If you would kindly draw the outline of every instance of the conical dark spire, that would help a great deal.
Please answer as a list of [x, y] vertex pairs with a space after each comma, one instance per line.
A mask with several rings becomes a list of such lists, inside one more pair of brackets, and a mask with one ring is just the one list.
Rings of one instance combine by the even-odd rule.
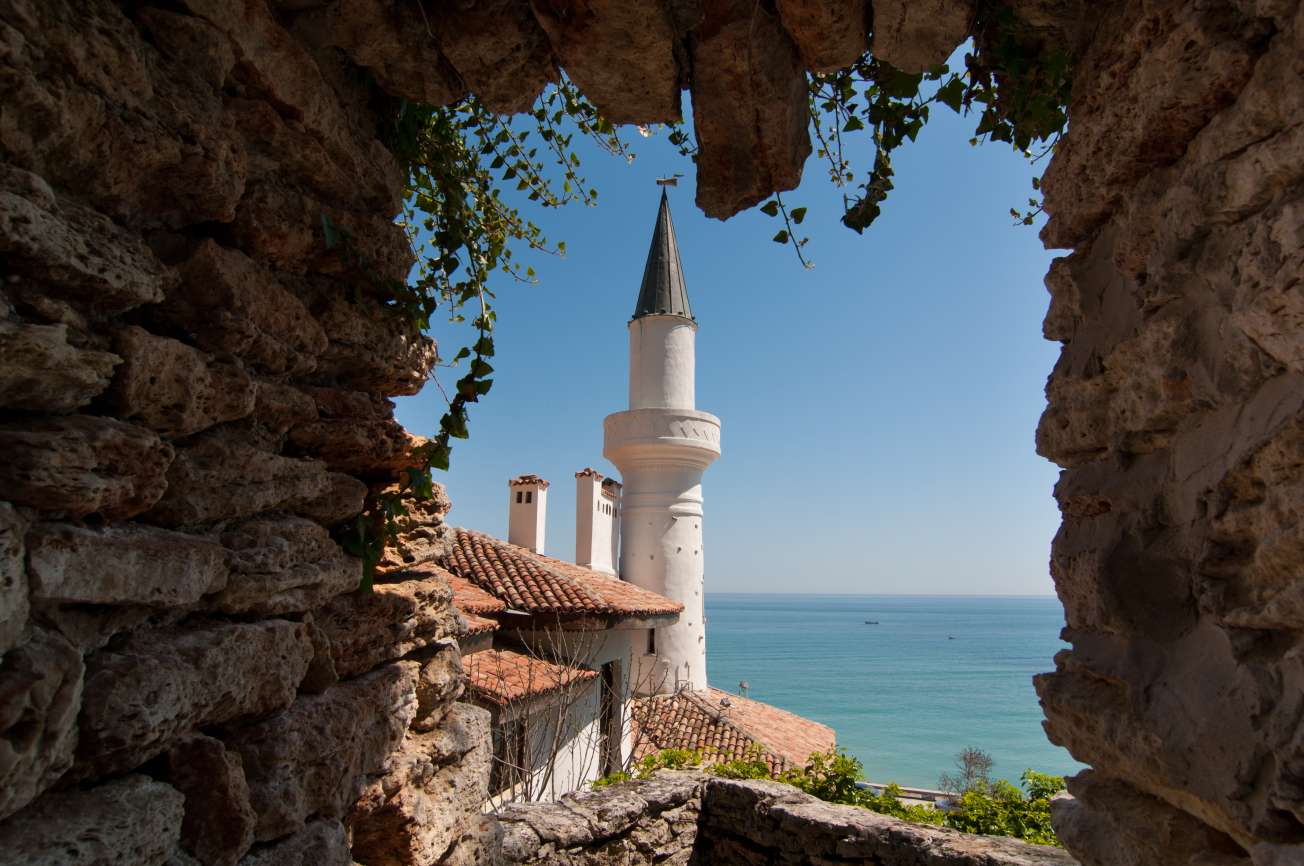
[[693, 317], [685, 286], [682, 266], [666, 193], [663, 187], [659, 209], [641, 286], [633, 318], [654, 315], [675, 315], [690, 319]]

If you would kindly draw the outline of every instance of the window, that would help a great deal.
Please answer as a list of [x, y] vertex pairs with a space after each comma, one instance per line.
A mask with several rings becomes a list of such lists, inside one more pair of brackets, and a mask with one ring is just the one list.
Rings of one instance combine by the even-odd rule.
[[621, 752], [622, 731], [621, 708], [623, 702], [621, 692], [621, 673], [619, 661], [605, 663], [601, 670], [600, 723], [602, 734], [600, 745], [600, 765], [605, 776], [621, 769], [623, 763]]
[[646, 654], [653, 655], [657, 653], [656, 645], [656, 629], [649, 629], [647, 637], [647, 645]]
[[516, 503], [520, 505], [523, 501], [523, 494], [521, 491], [517, 491], [516, 496]]
[[532, 503], [532, 491], [527, 491], [525, 494], [525, 500], [526, 504]]
[[491, 773], [490, 791], [496, 794], [504, 791], [524, 780], [530, 769], [529, 764], [528, 733], [524, 719], [518, 718], [494, 726], [492, 732], [494, 755]]

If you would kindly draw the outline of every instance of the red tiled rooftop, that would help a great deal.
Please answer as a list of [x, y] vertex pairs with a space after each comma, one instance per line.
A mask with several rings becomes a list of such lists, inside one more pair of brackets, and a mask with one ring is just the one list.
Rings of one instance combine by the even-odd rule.
[[496, 620], [469, 613], [464, 613], [464, 619], [467, 625], [464, 635], [468, 636], [482, 634], [495, 631], [499, 628], [499, 624]]
[[502, 612], [506, 607], [506, 603], [461, 577], [448, 573], [447, 580], [453, 592], [453, 599], [456, 606], [466, 614], [486, 615]]
[[533, 614], [548, 613], [570, 616], [603, 615], [642, 617], [675, 615], [683, 610], [682, 604], [608, 575], [539, 554], [480, 533], [458, 528], [448, 566], [451, 572], [506, 603], [508, 608]]
[[[631, 713], [635, 726], [635, 759], [668, 748], [697, 750], [710, 763], [749, 758], [758, 753], [773, 772], [804, 765], [811, 753], [832, 750], [835, 745], [835, 732], [829, 727], [766, 704], [713, 689], [635, 699]], [[727, 697], [730, 705], [727, 709], [721, 706], [720, 700]]]
[[540, 696], [565, 689], [583, 687], [598, 676], [597, 671], [555, 664], [518, 652], [502, 649], [493, 649], [465, 656], [463, 662], [468, 678], [468, 686], [474, 695], [499, 706], [504, 706], [513, 701]]

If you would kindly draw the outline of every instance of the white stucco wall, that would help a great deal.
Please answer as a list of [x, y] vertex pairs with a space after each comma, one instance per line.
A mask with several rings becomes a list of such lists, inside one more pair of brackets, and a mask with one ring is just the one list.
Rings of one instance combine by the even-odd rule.
[[[509, 519], [508, 542], [543, 554], [546, 535], [547, 481], [524, 481], [514, 479], [509, 482]], [[518, 493], [522, 501], [517, 503]]]
[[616, 563], [615, 552], [618, 548], [619, 498], [604, 493], [602, 482], [604, 477], [590, 469], [576, 474], [576, 563], [600, 572], [614, 575]]
[[693, 408], [695, 404], [695, 322], [678, 316], [646, 316], [632, 320], [629, 325], [630, 372], [629, 379], [629, 405], [630, 409], [649, 408]]

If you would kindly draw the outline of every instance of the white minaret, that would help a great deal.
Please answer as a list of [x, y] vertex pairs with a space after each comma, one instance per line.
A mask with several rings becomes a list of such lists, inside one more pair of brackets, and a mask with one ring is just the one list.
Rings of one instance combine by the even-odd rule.
[[546, 501], [549, 482], [536, 475], [528, 474], [509, 480], [509, 543], [543, 554], [546, 532]]
[[640, 691], [666, 694], [680, 688], [702, 689], [707, 687], [701, 481], [704, 471], [720, 454], [720, 421], [714, 416], [695, 409], [695, 337], [697, 325], [690, 308], [667, 199], [664, 189], [636, 309], [630, 324], [629, 410], [605, 418], [605, 455], [622, 473], [620, 568], [621, 578], [683, 603], [685, 610], [676, 624], [659, 628], [648, 639], [648, 653], [655, 653], [655, 670], [641, 670]]

